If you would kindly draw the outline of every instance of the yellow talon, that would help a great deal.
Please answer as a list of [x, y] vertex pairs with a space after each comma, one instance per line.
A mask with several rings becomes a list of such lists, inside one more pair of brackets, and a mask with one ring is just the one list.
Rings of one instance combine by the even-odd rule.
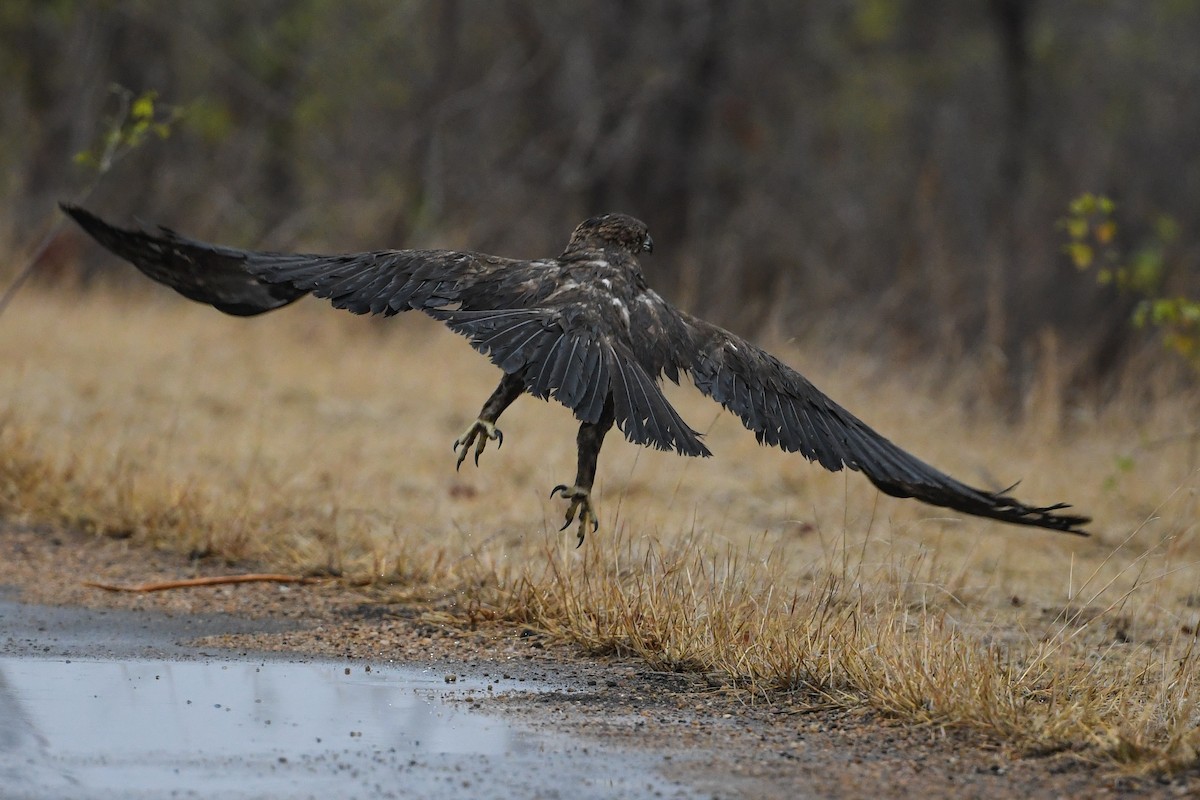
[[590, 493], [588, 489], [575, 486], [558, 485], [551, 492], [552, 499], [555, 495], [570, 501], [565, 516], [565, 522], [559, 530], [564, 531], [578, 517], [577, 548], [582, 545], [589, 522], [594, 533], [599, 529], [598, 520], [590, 501]]
[[453, 443], [453, 449], [456, 453], [461, 448], [456, 464], [456, 471], [460, 468], [468, 453], [474, 443], [474, 460], [476, 465], [489, 440], [497, 440], [497, 449], [503, 444], [503, 434], [492, 422], [478, 418], [474, 423], [463, 432]]

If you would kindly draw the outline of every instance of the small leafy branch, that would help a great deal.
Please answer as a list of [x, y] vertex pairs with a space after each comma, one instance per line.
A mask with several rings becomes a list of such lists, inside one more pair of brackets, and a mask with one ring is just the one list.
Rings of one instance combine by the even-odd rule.
[[99, 177], [108, 172], [116, 162], [130, 152], [143, 145], [151, 134], [163, 140], [170, 135], [172, 127], [183, 115], [183, 108], [176, 106], [159, 104], [157, 92], [153, 90], [146, 91], [136, 96], [127, 88], [115, 84], [110, 87], [110, 92], [117, 98], [118, 108], [105, 124], [103, 133], [93, 147], [75, 154], [72, 160], [78, 165], [94, 169]]
[[1159, 330], [1164, 345], [1190, 361], [1196, 368], [1200, 369], [1200, 301], [1180, 295], [1167, 296], [1165, 288], [1169, 270], [1168, 250], [1179, 235], [1179, 225], [1171, 216], [1161, 215], [1154, 220], [1151, 232], [1132, 253], [1126, 253], [1118, 244], [1118, 224], [1115, 217], [1116, 204], [1108, 197], [1086, 193], [1070, 202], [1068, 215], [1058, 223], [1068, 233], [1065, 251], [1079, 270], [1095, 269], [1098, 284], [1114, 286], [1139, 298], [1131, 320], [1138, 329], [1150, 325]]
[[[168, 137], [174, 124], [183, 116], [184, 108], [157, 103], [157, 92], [150, 90], [137, 95], [127, 88], [113, 84], [109, 91], [117, 98], [118, 108], [105, 122], [103, 132], [92, 147], [73, 156], [74, 163], [92, 170], [91, 180], [72, 198], [72, 203], [79, 204], [88, 198], [104, 177], [121, 158], [143, 145], [151, 134], [163, 139]], [[16, 293], [29, 278], [39, 260], [56, 236], [62, 224], [62, 216], [56, 213], [54, 222], [50, 225], [16, 277], [0, 295], [0, 315], [4, 311]]]

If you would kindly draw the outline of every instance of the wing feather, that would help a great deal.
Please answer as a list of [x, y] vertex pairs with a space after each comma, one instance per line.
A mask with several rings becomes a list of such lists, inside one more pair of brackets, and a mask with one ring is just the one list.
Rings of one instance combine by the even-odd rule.
[[630, 392], [629, 379], [621, 362], [610, 349], [606, 354], [613, 377], [611, 385], [617, 424], [628, 440], [636, 444], [643, 444], [647, 442], [647, 438], [633, 409], [633, 400]]
[[529, 391], [536, 396], [545, 398], [550, 395], [552, 384], [551, 379], [558, 365], [564, 351], [568, 350], [568, 338], [565, 334], [560, 332], [538, 354], [529, 371], [526, 380]]
[[[114, 227], [79, 207], [63, 205], [63, 210], [89, 234], [109, 250], [129, 261], [150, 278], [166, 285], [192, 300], [207, 303], [226, 313], [239, 316], [252, 316], [287, 305], [303, 296], [307, 292], [290, 286], [265, 283], [248, 274], [244, 267], [248, 252], [191, 240], [165, 228], [155, 234], [137, 230], [127, 230]], [[283, 254], [263, 253], [264, 258], [284, 261], [294, 257]]]
[[578, 418], [586, 422], [594, 422], [600, 419], [609, 390], [611, 379], [606, 360], [603, 355], [600, 343], [589, 340], [587, 358], [580, 372], [584, 390], [577, 406], [572, 406]]
[[576, 405], [582, 385], [579, 367], [580, 361], [578, 355], [581, 344], [580, 338], [572, 337], [568, 339], [564, 337], [564, 345], [551, 373], [547, 380], [548, 385], [558, 386], [556, 397], [563, 405], [572, 408]]
[[656, 382], [626, 349], [618, 346], [611, 349], [609, 360], [621, 372], [620, 393], [617, 380], [613, 380], [614, 408], [618, 425], [629, 440], [635, 443], [648, 445], [665, 450], [674, 449], [683, 455], [696, 456], [707, 456], [712, 454], [699, 440], [697, 433], [691, 429], [667, 400]]
[[528, 283], [510, 278], [512, 273], [546, 271], [549, 262], [520, 262], [475, 253], [444, 250], [389, 250], [331, 255], [278, 253], [225, 247], [190, 239], [162, 226], [155, 232], [114, 227], [82, 208], [64, 204], [61, 208], [102, 245], [133, 264], [150, 277], [190, 298], [235, 315], [256, 315], [288, 304], [307, 294], [329, 299], [334, 306], [359, 314], [369, 313], [391, 315], [414, 309], [426, 311], [457, 304], [466, 308], [498, 308], [515, 305], [517, 299], [528, 295]]

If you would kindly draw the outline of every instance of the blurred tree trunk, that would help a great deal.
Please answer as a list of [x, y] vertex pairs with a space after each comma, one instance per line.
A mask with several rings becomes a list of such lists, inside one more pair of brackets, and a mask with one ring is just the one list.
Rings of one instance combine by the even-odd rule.
[[[92, 145], [92, 129], [105, 92], [88, 83], [71, 79], [73, 75], [93, 71], [102, 56], [112, 45], [114, 24], [85, 9], [57, 17], [33, 8], [26, 15], [9, 45], [23, 62], [21, 91], [25, 94], [29, 107], [41, 110], [39, 115], [20, 121], [26, 130], [36, 134], [38, 144], [27, 148], [22, 167], [24, 202], [15, 208], [20, 229], [26, 231], [37, 230], [55, 201], [70, 196], [73, 176], [72, 156]], [[58, 50], [65, 41], [71, 53], [70, 60], [61, 60]]]
[[998, 161], [998, 180], [987, 217], [992, 229], [992, 244], [986, 257], [984, 342], [988, 352], [987, 378], [989, 395], [1014, 410], [1020, 395], [1019, 386], [1023, 372], [1020, 333], [1009, 323], [1016, 303], [1022, 299], [1013, 295], [1013, 287], [1019, 285], [1018, 236], [1020, 196], [1024, 183], [1029, 122], [1031, 67], [1028, 46], [1030, 19], [1035, 0], [989, 0], [989, 9], [998, 41], [1004, 86], [1004, 126]]
[[[654, 232], [664, 242], [685, 243], [689, 238], [694, 203], [704, 192], [699, 182], [711, 121], [711, 107], [724, 65], [725, 28], [732, 0], [682, 0], [665, 6], [666, 23], [679, 34], [675, 64], [670, 64], [669, 81], [655, 92], [651, 105], [643, 110], [645, 117], [641, 130], [643, 140], [633, 149], [637, 156], [617, 175], [610, 171], [598, 172], [585, 191], [590, 207], [598, 211], [624, 208], [654, 219]], [[631, 16], [648, 13], [629, 3], [612, 17], [612, 38], [626, 38]], [[610, 125], [621, 126], [624, 107], [616, 107], [609, 116]], [[674, 285], [679, 282], [680, 274], [671, 271], [663, 276]], [[668, 263], [677, 270], [683, 259], [675, 258]]]
[[443, 215], [446, 195], [442, 163], [446, 155], [442, 137], [442, 128], [446, 121], [441, 118], [441, 107], [447, 96], [459, 90], [456, 65], [460, 56], [461, 10], [458, 0], [440, 0], [435, 4], [434, 23], [436, 40], [433, 67], [430, 77], [415, 108], [417, 113], [430, 119], [431, 123], [419, 146], [419, 156], [421, 164], [421, 181], [418, 204], [416, 210], [418, 219], [408, 221], [419, 226], [426, 219], [435, 219]]

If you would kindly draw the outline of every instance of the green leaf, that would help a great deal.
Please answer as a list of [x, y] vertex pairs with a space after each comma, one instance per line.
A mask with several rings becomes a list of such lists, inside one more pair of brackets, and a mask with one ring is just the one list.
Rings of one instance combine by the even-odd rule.
[[1173, 323], [1178, 321], [1178, 310], [1176, 305], [1172, 299], [1157, 299], [1151, 302], [1151, 321], [1158, 325], [1168, 324]]
[[140, 121], [152, 119], [154, 115], [157, 92], [151, 90], [145, 92], [135, 99], [130, 109], [130, 113], [133, 118]]
[[1091, 214], [1095, 211], [1096, 203], [1096, 197], [1090, 193], [1084, 193], [1071, 201], [1069, 207], [1071, 214], [1078, 216], [1086, 216]]
[[1067, 250], [1076, 267], [1082, 270], [1088, 268], [1092, 263], [1094, 259], [1094, 252], [1091, 246], [1083, 242], [1076, 241], [1067, 245]]
[[1162, 242], [1167, 243], [1175, 241], [1179, 235], [1179, 224], [1174, 218], [1168, 215], [1159, 215], [1155, 221], [1155, 233]]
[[1066, 228], [1069, 236], [1073, 239], [1080, 240], [1086, 237], [1089, 228], [1087, 220], [1081, 217], [1074, 217], [1066, 220]]

